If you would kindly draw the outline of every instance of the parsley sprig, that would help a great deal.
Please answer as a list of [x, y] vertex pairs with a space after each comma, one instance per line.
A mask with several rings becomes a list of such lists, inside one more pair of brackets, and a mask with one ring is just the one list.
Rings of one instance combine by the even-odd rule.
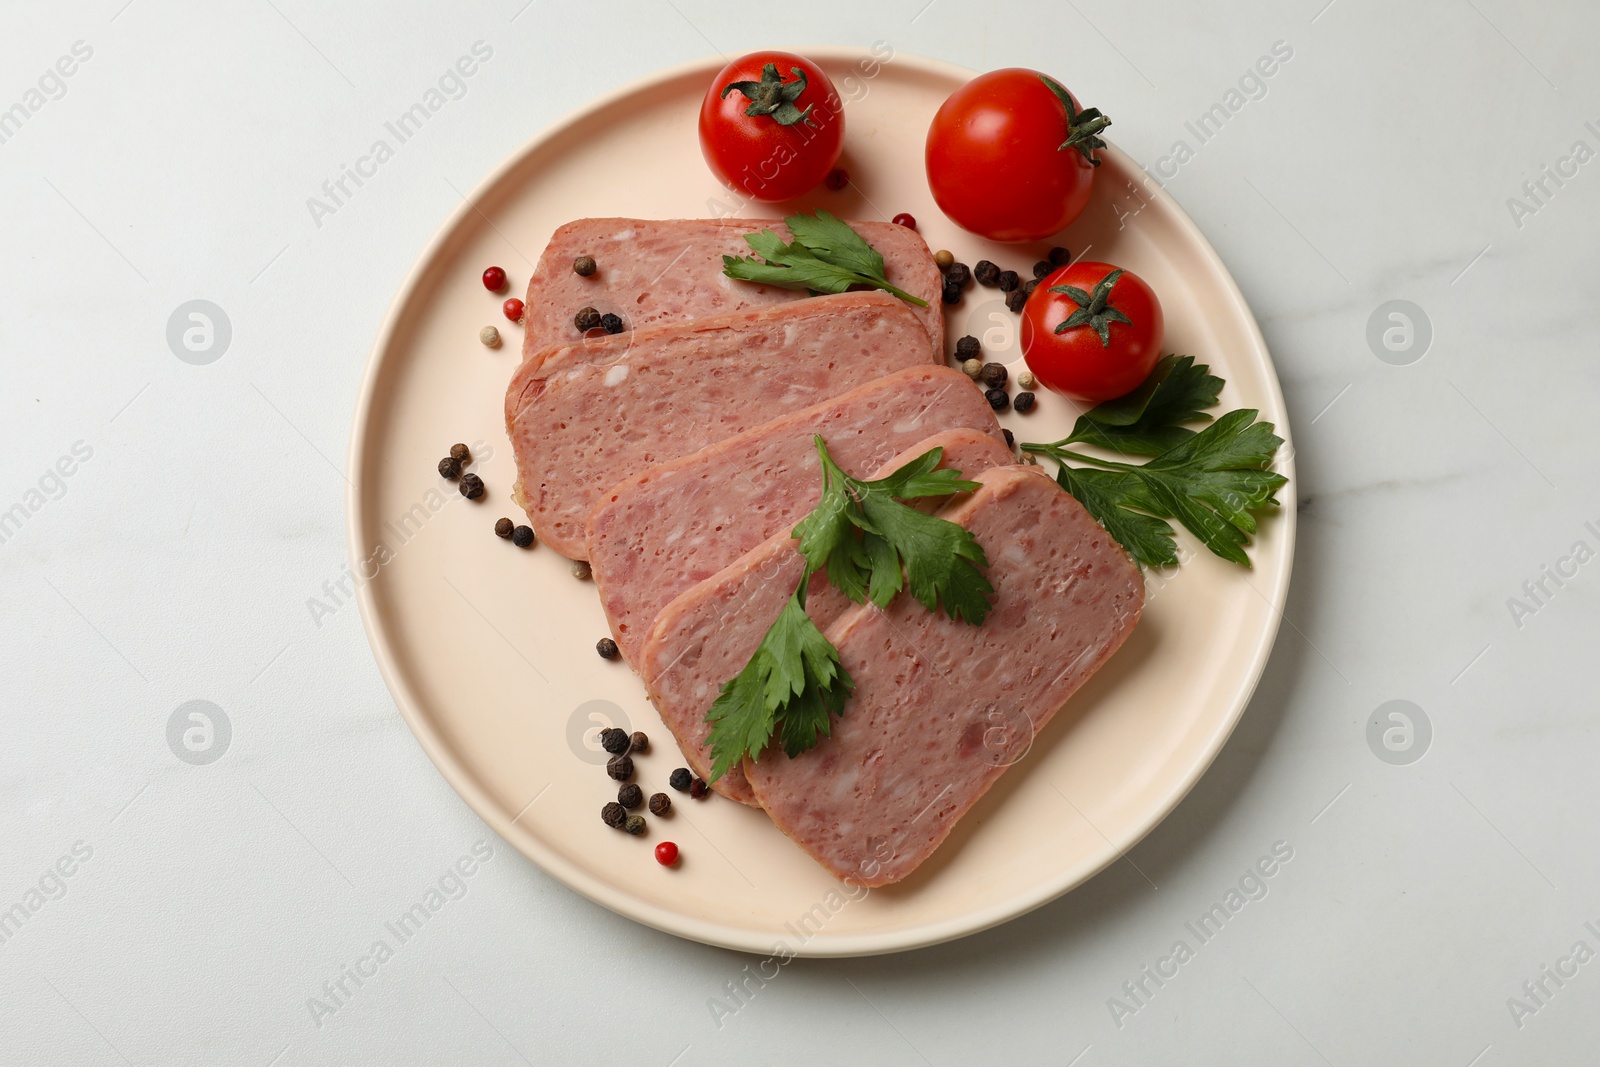
[[993, 587], [979, 568], [988, 566], [984, 551], [970, 532], [959, 525], [909, 506], [903, 500], [946, 496], [978, 488], [956, 470], [939, 469], [943, 448], [934, 448], [884, 478], [870, 481], [852, 478], [833, 461], [820, 434], [815, 439], [823, 475], [823, 492], [817, 507], [792, 530], [806, 564], [796, 590], [772, 624], [747, 665], [723, 687], [708, 712], [713, 782], [747, 754], [756, 759], [777, 739], [791, 758], [810, 748], [831, 731], [831, 716], [841, 713], [853, 682], [839, 661], [838, 652], [805, 612], [805, 594], [813, 575], [822, 572], [856, 604], [870, 600], [882, 609], [905, 587], [930, 611], [942, 610], [952, 618], [979, 626], [988, 613]]
[[823, 209], [813, 215], [797, 214], [784, 219], [793, 239], [788, 244], [771, 229], [745, 235], [745, 241], [758, 255], [749, 257], [723, 256], [724, 274], [735, 279], [816, 293], [842, 293], [859, 284], [883, 290], [916, 306], [927, 307], [927, 302], [888, 283], [882, 256], [847, 224]]
[[880, 480], [864, 481], [848, 476], [832, 459], [821, 436], [815, 437], [824, 477], [823, 494], [816, 509], [794, 528], [811, 573], [825, 570], [830, 582], [857, 604], [869, 600], [884, 609], [908, 581], [912, 595], [930, 612], [942, 608], [951, 618], [980, 625], [987, 614], [992, 587], [979, 568], [988, 566], [984, 551], [972, 534], [960, 525], [905, 505], [902, 500], [946, 496], [978, 488], [978, 483], [963, 479], [959, 471], [938, 468], [943, 448], [935, 448]]
[[[1250, 566], [1246, 548], [1257, 529], [1255, 512], [1278, 505], [1273, 493], [1288, 480], [1268, 467], [1281, 441], [1271, 423], [1258, 421], [1255, 408], [1229, 412], [1198, 432], [1182, 423], [1211, 420], [1206, 408], [1216, 405], [1223, 381], [1190, 357], [1166, 356], [1137, 391], [1084, 413], [1068, 437], [1051, 443], [1023, 442], [1023, 451], [1049, 456], [1058, 462], [1057, 479], [1143, 567], [1178, 564], [1173, 528], [1168, 520], [1179, 522], [1220, 558]], [[1073, 444], [1088, 444], [1130, 456], [1154, 456], [1144, 465], [1108, 460], [1071, 449]]]

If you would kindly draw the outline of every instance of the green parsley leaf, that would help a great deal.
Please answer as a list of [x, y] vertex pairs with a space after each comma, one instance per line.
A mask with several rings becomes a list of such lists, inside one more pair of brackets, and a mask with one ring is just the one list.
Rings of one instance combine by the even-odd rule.
[[856, 604], [869, 600], [884, 608], [905, 585], [930, 612], [942, 608], [953, 619], [980, 625], [990, 608], [991, 584], [979, 568], [988, 566], [984, 551], [967, 529], [904, 504], [903, 500], [947, 496], [976, 489], [979, 483], [963, 479], [959, 471], [939, 469], [943, 449], [933, 448], [880, 480], [864, 481], [850, 477], [832, 459], [820, 434], [815, 437], [824, 482], [819, 504], [792, 530], [806, 565], [798, 587], [743, 670], [724, 685], [708, 712], [714, 782], [746, 755], [756, 758], [777, 740], [791, 758], [809, 749], [830, 733], [832, 716], [842, 713], [852, 681], [839, 662], [838, 652], [805, 613], [805, 592], [813, 575], [821, 571]]
[[1181, 423], [1211, 419], [1205, 410], [1215, 405], [1224, 381], [1211, 373], [1208, 365], [1196, 364], [1192, 356], [1165, 356], [1144, 383], [1130, 394], [1102, 404], [1079, 417], [1072, 432], [1061, 444], [1082, 443], [1101, 447], [1126, 455], [1157, 456], [1193, 436], [1195, 432]]
[[809, 571], [740, 673], [724, 685], [705, 718], [712, 724], [710, 738], [713, 760], [712, 781], [719, 779], [747, 753], [757, 759], [778, 733], [786, 752], [792, 757], [809, 748], [830, 731], [831, 715], [840, 713], [853, 682], [839, 663], [837, 651], [805, 612], [803, 591], [810, 577]]
[[933, 449], [881, 479], [868, 482], [850, 477], [833, 461], [820, 434], [815, 438], [824, 478], [824, 492], [817, 508], [794, 529], [812, 571], [825, 569], [831, 582], [855, 602], [870, 600], [882, 609], [908, 582], [913, 596], [931, 612], [941, 607], [952, 618], [980, 625], [989, 610], [992, 587], [979, 568], [988, 566], [983, 549], [964, 527], [907, 505], [901, 500], [946, 495], [977, 489], [979, 483], [963, 479], [959, 471], [937, 470], [943, 449]]
[[757, 257], [723, 256], [724, 274], [732, 278], [790, 289], [802, 289], [815, 293], [842, 293], [859, 284], [881, 289], [916, 306], [926, 307], [928, 303], [888, 283], [882, 256], [846, 223], [822, 209], [813, 215], [797, 214], [784, 219], [794, 239], [787, 244], [771, 229], [744, 236]]
[[[1253, 408], [1231, 411], [1197, 433], [1178, 423], [1208, 418], [1203, 409], [1214, 404], [1223, 382], [1189, 357], [1165, 358], [1142, 389], [1082, 416], [1070, 437], [1048, 444], [1022, 443], [1024, 451], [1052, 456], [1059, 464], [1058, 483], [1074, 496], [1142, 566], [1169, 566], [1178, 563], [1170, 520], [1179, 522], [1220, 558], [1250, 566], [1246, 547], [1257, 530], [1255, 512], [1278, 505], [1273, 493], [1288, 480], [1267, 468], [1281, 440]], [[1069, 450], [1077, 442], [1133, 454], [1149, 454], [1155, 457], [1141, 466], [1111, 461]], [[1093, 465], [1068, 467], [1068, 461]]]

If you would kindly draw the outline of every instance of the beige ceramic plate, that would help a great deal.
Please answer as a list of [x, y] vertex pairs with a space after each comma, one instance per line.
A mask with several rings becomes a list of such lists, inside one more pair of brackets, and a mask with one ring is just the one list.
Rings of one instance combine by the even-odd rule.
[[[548, 548], [521, 551], [492, 535], [495, 518], [516, 515], [508, 497], [515, 470], [502, 422], [502, 394], [516, 363], [520, 335], [477, 279], [485, 265], [504, 265], [519, 293], [551, 231], [582, 216], [698, 217], [731, 210], [734, 201], [709, 175], [697, 149], [696, 106], [720, 62], [708, 60], [652, 77], [650, 94], [621, 89], [532, 140], [484, 181], [430, 242], [399, 292], [375, 343], [355, 418], [348, 530], [364, 620], [379, 666], [403, 714], [432, 760], [477, 813], [532, 860], [578, 892], [632, 919], [694, 940], [753, 952], [845, 957], [902, 950], [971, 934], [1036, 908], [1089, 878], [1147, 833], [1189, 790], [1228, 738], [1266, 663], [1287, 593], [1295, 520], [1293, 482], [1253, 550], [1254, 572], [1217, 561], [1180, 534], [1186, 564], [1175, 575], [1149, 575], [1149, 605], [1134, 635], [909, 882], [851, 898], [758, 812], [716, 797], [697, 804], [675, 793], [676, 811], [639, 840], [604, 828], [597, 811], [615, 794], [593, 734], [612, 722], [650, 733], [655, 748], [638, 762], [646, 791], [660, 790], [681, 759], [628, 667], [598, 658], [593, 645], [607, 631], [594, 589]], [[1287, 436], [1283, 399], [1261, 335], [1230, 275], [1188, 217], [1121, 152], [1110, 150], [1086, 215], [1060, 239], [1075, 252], [1129, 267], [1151, 282], [1166, 308], [1168, 349], [1207, 360], [1227, 381], [1224, 405], [1257, 407]], [[1045, 247], [994, 247], [956, 229], [932, 204], [921, 160], [926, 127], [941, 101], [973, 72], [920, 57], [809, 48], [848, 100], [845, 160], [856, 187], [779, 208], [826, 206], [841, 217], [882, 219], [909, 210], [932, 246], [1028, 272]], [[1014, 322], [993, 290], [975, 288], [948, 314], [950, 339], [974, 332], [994, 355], [1020, 369]], [[488, 497], [472, 504], [434, 473], [437, 461], [456, 440], [473, 444]], [[1063, 399], [1047, 395], [1032, 415], [1005, 419], [1022, 439], [1052, 440], [1068, 431], [1074, 412]], [[668, 838], [682, 846], [679, 868], [658, 867], [651, 846]], [[508, 344], [491, 352], [476, 340], [482, 325], [499, 325]]]

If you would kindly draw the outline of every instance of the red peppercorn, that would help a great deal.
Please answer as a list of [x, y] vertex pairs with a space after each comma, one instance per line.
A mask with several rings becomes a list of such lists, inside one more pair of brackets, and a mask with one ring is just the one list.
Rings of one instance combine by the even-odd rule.
[[849, 184], [849, 174], [842, 168], [835, 168], [825, 177], [825, 185], [829, 190], [836, 191], [844, 189]]
[[496, 265], [485, 269], [482, 275], [482, 281], [486, 289], [494, 293], [502, 292], [506, 288], [507, 278], [505, 271]]
[[503, 313], [508, 320], [517, 323], [522, 322], [524, 311], [524, 303], [518, 298], [508, 298], [503, 305]]
[[655, 850], [655, 855], [657, 862], [664, 866], [673, 866], [679, 858], [679, 847], [674, 843], [667, 840], [656, 845]]
[[917, 224], [915, 218], [911, 215], [903, 212], [896, 215], [892, 220], [893, 224], [903, 226], [913, 230], [917, 230]]

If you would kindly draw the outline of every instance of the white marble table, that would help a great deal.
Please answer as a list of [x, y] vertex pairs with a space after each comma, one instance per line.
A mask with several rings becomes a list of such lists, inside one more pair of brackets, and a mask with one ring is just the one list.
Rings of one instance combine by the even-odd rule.
[[[296, 0], [100, 0], [7, 8], [1, 45], [0, 136], [4, 478], [0, 482], [6, 695], [0, 759], [1, 908], [0, 981], [0, 1061], [9, 1064], [770, 1063], [865, 1062], [1119, 1064], [1511, 1064], [1588, 1062], [1600, 996], [1595, 623], [1600, 564], [1595, 291], [1600, 275], [1600, 75], [1592, 60], [1600, 8], [1474, 0], [1006, 5], [1003, 15], [952, 0], [735, 7], [704, 2], [328, 5]], [[734, 1000], [748, 960], [635, 926], [570, 893], [496, 839], [429, 766], [378, 678], [353, 604], [331, 592], [345, 567], [342, 461], [362, 361], [386, 303], [420, 246], [469, 185], [533, 131], [610, 85], [715, 50], [873, 39], [980, 68], [1017, 64], [1052, 70], [1116, 117], [1115, 140], [1159, 172], [1238, 276], [1274, 351], [1294, 418], [1303, 509], [1289, 621], [1240, 729], [1190, 798], [1123, 862], [1059, 901], [993, 932], [906, 956], [793, 965]], [[437, 75], [480, 40], [494, 51], [461, 94], [329, 211], [307, 207]], [[388, 922], [476, 849], [475, 874], [433, 919], [380, 964], [360, 962]], [[219, 306], [232, 330], [222, 357], [200, 366], [174, 357], [168, 319], [192, 299]], [[1203, 944], [1186, 931], [1275, 848], [1291, 857]], [[195, 699], [222, 709], [198, 764], [176, 758], [168, 722]], [[1419, 728], [1400, 757], [1368, 738], [1368, 719], [1400, 699]], [[1292, 53], [1269, 79], [1240, 81], [1274, 47]], [[1238, 101], [1203, 143], [1187, 124]], [[1194, 958], [1164, 964], [1180, 938]]]

